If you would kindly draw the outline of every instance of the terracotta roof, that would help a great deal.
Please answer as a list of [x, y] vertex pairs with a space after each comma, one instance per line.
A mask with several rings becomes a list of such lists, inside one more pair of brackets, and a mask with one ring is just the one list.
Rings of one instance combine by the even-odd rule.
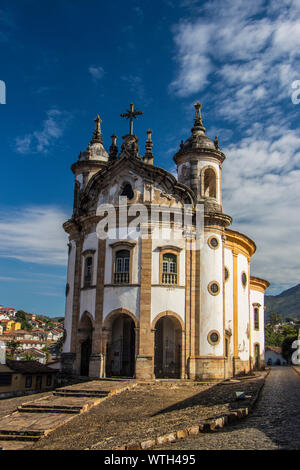
[[46, 373], [57, 372], [56, 370], [51, 368], [36, 361], [23, 361], [11, 360], [7, 359], [6, 362], [7, 366], [11, 369], [17, 372], [19, 372], [23, 374], [32, 373]]

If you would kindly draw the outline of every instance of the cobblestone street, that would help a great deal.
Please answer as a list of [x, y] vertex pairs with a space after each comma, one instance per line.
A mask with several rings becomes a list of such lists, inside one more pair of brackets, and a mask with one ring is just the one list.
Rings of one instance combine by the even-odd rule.
[[212, 433], [199, 435], [195, 437], [176, 442], [172, 444], [154, 447], [157, 449], [202, 450], [233, 450], [237, 449], [246, 450], [288, 449], [291, 450], [300, 449], [300, 377], [291, 367], [273, 367], [267, 379], [259, 400], [250, 416], [234, 425], [228, 426], [221, 430]]

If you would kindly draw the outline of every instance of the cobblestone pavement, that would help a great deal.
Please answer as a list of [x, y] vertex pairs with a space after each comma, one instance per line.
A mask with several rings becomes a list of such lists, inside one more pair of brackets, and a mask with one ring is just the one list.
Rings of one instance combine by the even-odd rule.
[[154, 449], [203, 450], [259, 450], [280, 449], [291, 450], [300, 449], [300, 377], [292, 368], [280, 366], [272, 369], [262, 390], [261, 395], [250, 416], [235, 424], [209, 434], [204, 434], [167, 445], [154, 447]]

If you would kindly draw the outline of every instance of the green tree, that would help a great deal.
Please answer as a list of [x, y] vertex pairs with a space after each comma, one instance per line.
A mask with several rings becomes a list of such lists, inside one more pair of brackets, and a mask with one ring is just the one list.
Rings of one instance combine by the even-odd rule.
[[22, 360], [27, 361], [35, 361], [36, 359], [36, 357], [30, 353], [28, 352], [26, 353], [25, 353], [22, 359]]
[[293, 336], [297, 335], [297, 331], [293, 326], [289, 325], [285, 325], [281, 328], [282, 334], [285, 337], [289, 336]]
[[12, 340], [7, 343], [7, 348], [10, 349], [10, 355], [13, 359], [15, 355], [17, 350], [20, 346], [20, 342], [18, 341]]
[[48, 363], [48, 361], [50, 357], [50, 353], [48, 348], [47, 347], [43, 347], [45, 348], [42, 348], [42, 351], [46, 353], [46, 360]]
[[281, 332], [282, 331], [275, 330], [273, 326], [269, 325], [266, 325], [265, 330], [265, 345], [268, 346], [276, 346], [280, 347], [284, 338], [284, 337]]
[[24, 321], [28, 320], [27, 319], [26, 313], [22, 310], [18, 310], [15, 315], [16, 319], [21, 323]]
[[271, 325], [275, 325], [282, 322], [282, 315], [275, 313], [271, 313], [270, 316], [270, 321]]
[[23, 322], [22, 320], [21, 326], [22, 330], [26, 330], [31, 331], [33, 328], [31, 324], [26, 320], [24, 320]]

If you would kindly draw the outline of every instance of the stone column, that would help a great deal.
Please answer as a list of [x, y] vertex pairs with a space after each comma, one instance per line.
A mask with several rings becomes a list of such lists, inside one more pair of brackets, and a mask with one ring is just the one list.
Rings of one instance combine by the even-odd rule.
[[92, 353], [90, 358], [89, 373], [89, 377], [103, 377], [104, 370], [103, 359], [103, 354], [101, 354], [102, 330], [103, 313], [104, 291], [105, 264], [106, 250], [106, 240], [102, 240], [98, 239], [97, 264], [97, 270], [96, 293], [95, 316], [95, 325], [93, 333], [92, 344]]
[[78, 359], [76, 356], [76, 346], [78, 339], [78, 326], [80, 310], [80, 298], [81, 278], [82, 254], [82, 246], [83, 242], [82, 237], [78, 233], [76, 241], [76, 250], [75, 261], [74, 280], [73, 303], [72, 320], [71, 337], [70, 348], [70, 352], [63, 355], [62, 360], [62, 370], [67, 373], [74, 374], [79, 373], [78, 367]]
[[152, 239], [150, 235], [144, 233], [141, 237], [140, 241], [141, 245], [140, 278], [140, 316], [139, 335], [138, 354], [136, 358], [136, 378], [141, 379], [153, 379], [154, 347], [154, 339], [151, 327], [151, 310], [152, 258]]

